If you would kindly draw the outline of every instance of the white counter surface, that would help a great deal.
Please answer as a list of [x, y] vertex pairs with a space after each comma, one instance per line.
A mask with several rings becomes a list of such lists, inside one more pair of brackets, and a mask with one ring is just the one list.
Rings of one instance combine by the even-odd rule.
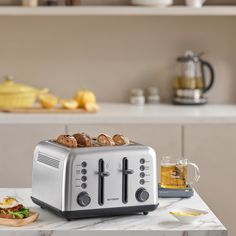
[[0, 113], [0, 124], [61, 124], [65, 125], [70, 124], [200, 124], [236, 124], [236, 105], [216, 105], [194, 106], [185, 106], [163, 105], [146, 105], [142, 107], [128, 104], [110, 103], [103, 103], [101, 106], [101, 111], [95, 114], [82, 114], [84, 113], [76, 114], [24, 114]]
[[[83, 219], [68, 221], [40, 208], [32, 203], [30, 199], [31, 193], [31, 189], [0, 189], [0, 197], [9, 196], [16, 196], [23, 204], [40, 213], [38, 221], [30, 225], [18, 228], [10, 227], [0, 226], [0, 236], [10, 236], [14, 235], [19, 236], [71, 236], [79, 235], [100, 236], [114, 236], [119, 235], [126, 236], [144, 236], [142, 235], [151, 236], [227, 236], [227, 231], [225, 228], [203, 201], [196, 192], [191, 199], [159, 199], [160, 204], [158, 208], [147, 216], [141, 215], [110, 217]], [[181, 224], [172, 216], [168, 212], [178, 206], [190, 207], [203, 210], [210, 212], [198, 222], [194, 224]]]

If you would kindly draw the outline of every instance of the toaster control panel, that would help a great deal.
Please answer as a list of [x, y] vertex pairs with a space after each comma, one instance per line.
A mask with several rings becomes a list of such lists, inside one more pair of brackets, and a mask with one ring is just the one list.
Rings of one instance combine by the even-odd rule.
[[89, 194], [85, 191], [87, 188], [87, 183], [88, 179], [87, 174], [88, 176], [88, 169], [87, 171], [88, 164], [86, 161], [82, 161], [76, 165], [76, 188], [79, 188], [81, 192], [78, 194], [77, 198], [77, 202], [79, 206], [84, 207], [88, 206], [90, 204], [91, 200], [91, 198]]
[[151, 205], [155, 204], [157, 200], [157, 193], [156, 188], [157, 184], [156, 175], [156, 158], [155, 153], [151, 150], [144, 146], [138, 146], [137, 151], [135, 148], [125, 147], [120, 151], [112, 150], [113, 149], [102, 152], [98, 151], [88, 153], [81, 149], [81, 154], [75, 155], [73, 166], [72, 183], [72, 193], [71, 197], [72, 201], [71, 206], [71, 210], [75, 211], [82, 208], [84, 210], [107, 208], [138, 206]]
[[81, 163], [76, 165], [76, 187], [78, 187], [82, 189], [86, 189], [87, 187], [87, 162], [83, 161]]
[[150, 182], [151, 173], [150, 172], [150, 163], [151, 165], [150, 161], [145, 159], [146, 158], [141, 158], [139, 161], [139, 184], [143, 186], [144, 184], [145, 186], [145, 184]]

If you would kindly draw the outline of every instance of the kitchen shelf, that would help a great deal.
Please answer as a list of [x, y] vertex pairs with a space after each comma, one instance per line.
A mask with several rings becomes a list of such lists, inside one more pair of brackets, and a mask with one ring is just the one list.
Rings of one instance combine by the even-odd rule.
[[236, 105], [216, 105], [194, 106], [177, 106], [165, 104], [155, 105], [136, 106], [124, 103], [101, 103], [101, 111], [95, 114], [88, 113], [72, 114], [32, 114], [0, 113], [0, 125], [5, 124], [60, 124], [64, 125], [75, 124], [176, 124], [180, 125], [189, 124], [236, 124]]
[[35, 7], [7, 6], [8, 7], [2, 6], [4, 7], [0, 7], [0, 16], [236, 16], [236, 6], [206, 6], [199, 9], [182, 6], [176, 6], [164, 8], [151, 7], [133, 6], [89, 6], [67, 7], [63, 6], [51, 7]]

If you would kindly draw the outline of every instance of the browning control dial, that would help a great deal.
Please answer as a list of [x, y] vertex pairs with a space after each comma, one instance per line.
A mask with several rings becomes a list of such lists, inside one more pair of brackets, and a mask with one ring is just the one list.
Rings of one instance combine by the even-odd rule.
[[88, 206], [90, 204], [91, 200], [91, 199], [87, 192], [82, 192], [78, 195], [77, 200], [78, 204], [83, 207]]
[[146, 189], [142, 188], [139, 188], [136, 192], [136, 199], [140, 202], [146, 202], [144, 201], [148, 200], [149, 196], [149, 194]]

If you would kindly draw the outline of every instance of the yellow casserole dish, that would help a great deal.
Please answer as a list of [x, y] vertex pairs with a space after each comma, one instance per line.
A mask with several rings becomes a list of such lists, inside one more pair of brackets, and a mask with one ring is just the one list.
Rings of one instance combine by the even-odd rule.
[[36, 100], [38, 96], [39, 95], [48, 91], [47, 89], [40, 90], [32, 87], [20, 84], [15, 83], [12, 78], [11, 76], [7, 76], [2, 84], [1, 82], [0, 85], [0, 108], [25, 108], [32, 107]]

